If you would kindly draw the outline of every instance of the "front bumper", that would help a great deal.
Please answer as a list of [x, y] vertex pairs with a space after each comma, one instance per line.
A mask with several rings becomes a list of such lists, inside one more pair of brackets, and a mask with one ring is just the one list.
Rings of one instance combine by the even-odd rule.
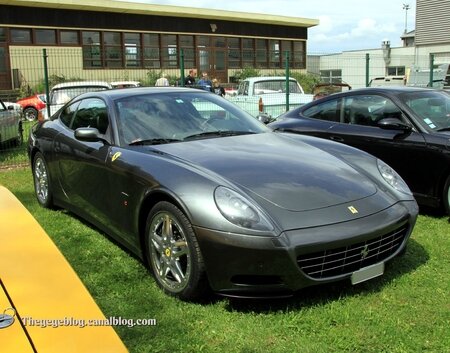
[[323, 226], [285, 231], [277, 237], [265, 237], [227, 233], [194, 226], [204, 259], [211, 288], [218, 294], [241, 297], [263, 297], [288, 296], [302, 288], [323, 283], [338, 281], [350, 278], [355, 271], [377, 263], [389, 261], [404, 249], [417, 219], [418, 209], [415, 201], [405, 201], [396, 204], [382, 211], [369, 216], [350, 221]]

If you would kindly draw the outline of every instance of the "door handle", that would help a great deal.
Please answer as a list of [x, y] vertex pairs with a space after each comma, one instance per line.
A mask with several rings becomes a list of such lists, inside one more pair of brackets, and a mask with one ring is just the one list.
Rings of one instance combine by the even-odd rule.
[[337, 142], [344, 142], [344, 139], [342, 137], [338, 136], [330, 136], [330, 139]]

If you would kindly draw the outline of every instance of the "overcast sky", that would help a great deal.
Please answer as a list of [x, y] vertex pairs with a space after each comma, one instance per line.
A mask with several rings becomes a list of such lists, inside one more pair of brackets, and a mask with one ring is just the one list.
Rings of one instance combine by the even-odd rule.
[[405, 29], [405, 17], [406, 12], [403, 8], [404, 3], [410, 6], [407, 12], [407, 31], [413, 30], [415, 26], [415, 0], [409, 0], [222, 0], [218, 1], [202, 0], [170, 0], [166, 1], [158, 0], [129, 0], [133, 2], [143, 2], [151, 4], [184, 6], [213, 9], [219, 9], [231, 11], [252, 12], [315, 19], [319, 19], [320, 25], [308, 29], [308, 53], [327, 53], [354, 50], [380, 48], [382, 40], [390, 40], [392, 48], [401, 46], [401, 36]]

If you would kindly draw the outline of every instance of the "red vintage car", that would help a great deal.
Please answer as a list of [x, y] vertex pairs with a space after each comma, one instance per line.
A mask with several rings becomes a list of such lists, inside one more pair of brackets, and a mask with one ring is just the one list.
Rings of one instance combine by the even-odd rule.
[[23, 110], [23, 116], [29, 121], [37, 120], [36, 119], [40, 110], [46, 107], [46, 99], [45, 94], [35, 94], [35, 95], [17, 100], [17, 103], [21, 105]]

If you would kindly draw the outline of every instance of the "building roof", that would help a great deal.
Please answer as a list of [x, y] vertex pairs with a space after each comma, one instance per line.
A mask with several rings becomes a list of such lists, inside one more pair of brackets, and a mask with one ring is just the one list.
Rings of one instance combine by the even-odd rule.
[[3, 0], [2, 5], [21, 6], [57, 9], [64, 9], [86, 11], [113, 12], [118, 13], [148, 15], [167, 16], [216, 20], [243, 22], [300, 27], [311, 27], [319, 24], [319, 20], [313, 19], [255, 13], [207, 9], [203, 9], [191, 7], [161, 5], [138, 3], [123, 1], [99, 0]]
[[416, 37], [415, 36], [415, 30], [413, 30], [402, 34], [401, 39], [412, 38]]

